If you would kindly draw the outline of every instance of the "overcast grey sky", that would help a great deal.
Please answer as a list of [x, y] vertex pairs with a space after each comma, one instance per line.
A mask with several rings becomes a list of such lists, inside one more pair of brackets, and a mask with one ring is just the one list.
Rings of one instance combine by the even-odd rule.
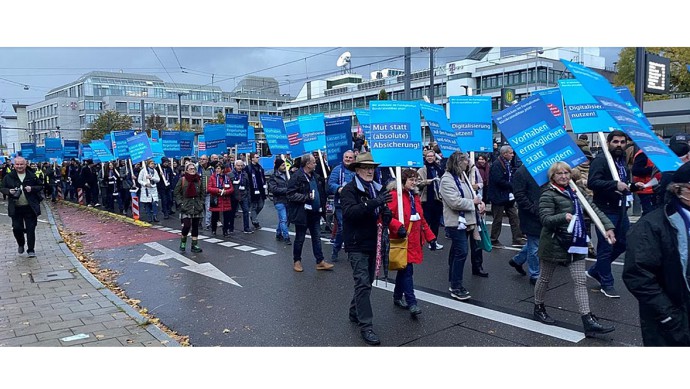
[[[5, 99], [5, 109], [11, 111], [11, 103], [31, 104], [41, 100], [49, 90], [73, 81], [88, 72], [95, 70], [149, 74], [157, 75], [162, 81], [198, 84], [213, 84], [228, 92], [246, 75], [270, 76], [276, 78], [281, 86], [281, 92], [295, 96], [306, 80], [323, 78], [340, 73], [335, 61], [343, 52], [350, 51], [352, 71], [369, 79], [370, 72], [390, 67], [403, 69], [404, 47], [305, 47], [223, 48], [181, 47], [98, 47], [92, 48], [64, 47], [31, 48], [21, 47], [0, 48], [0, 98]], [[435, 65], [439, 66], [447, 62], [462, 59], [472, 48], [447, 47], [436, 51]], [[411, 47], [413, 71], [428, 67], [429, 54], [418, 47]], [[619, 48], [602, 48], [602, 55], [606, 57], [608, 66], [617, 59]], [[503, 47], [504, 55], [524, 53], [525, 48]]]

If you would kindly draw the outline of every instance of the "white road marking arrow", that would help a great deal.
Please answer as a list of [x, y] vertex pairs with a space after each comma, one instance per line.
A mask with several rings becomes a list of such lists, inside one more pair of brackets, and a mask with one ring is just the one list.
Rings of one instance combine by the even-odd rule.
[[153, 249], [162, 253], [154, 256], [147, 253], [143, 255], [139, 262], [141, 262], [163, 266], [169, 266], [162, 261], [168, 259], [175, 259], [187, 265], [181, 268], [183, 269], [203, 275], [214, 279], [241, 287], [241, 285], [211, 264], [207, 263], [198, 264], [190, 259], [156, 242], [146, 243], [145, 245]]

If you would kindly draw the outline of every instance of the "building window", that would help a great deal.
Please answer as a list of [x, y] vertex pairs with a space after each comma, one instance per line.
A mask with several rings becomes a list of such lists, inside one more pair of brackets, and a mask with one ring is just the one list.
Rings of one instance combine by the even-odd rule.
[[116, 111], [119, 113], [126, 113], [127, 111], [127, 103], [125, 102], [116, 102]]

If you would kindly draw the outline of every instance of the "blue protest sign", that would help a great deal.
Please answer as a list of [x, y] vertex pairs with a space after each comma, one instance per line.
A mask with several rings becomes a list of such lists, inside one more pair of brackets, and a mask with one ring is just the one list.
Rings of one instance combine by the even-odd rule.
[[181, 147], [181, 136], [182, 132], [178, 131], [162, 131], [162, 136], [161, 141], [163, 152], [166, 157], [173, 158], [178, 158], [182, 156]]
[[226, 129], [225, 124], [208, 124], [208, 123], [204, 125], [205, 154], [209, 155], [214, 154], [221, 154], [227, 152], [226, 139]]
[[274, 157], [270, 156], [272, 157], [259, 157], [259, 163], [265, 171], [266, 174], [271, 174], [274, 169]]
[[55, 160], [63, 158], [63, 151], [62, 142], [61, 138], [45, 138], [45, 150], [46, 158], [50, 160]]
[[493, 150], [493, 132], [491, 120], [491, 96], [451, 96], [449, 99], [450, 124], [457, 138], [457, 142], [463, 151], [467, 152], [471, 151], [488, 152]]
[[255, 128], [249, 124], [247, 132], [247, 142], [242, 142], [237, 144], [237, 153], [240, 154], [240, 153], [247, 154], [252, 152], [256, 152], [255, 132]]
[[609, 132], [613, 130], [619, 129], [619, 127], [602, 105], [586, 90], [578, 80], [573, 79], [558, 80], [562, 96], [565, 103], [566, 113], [574, 133]]
[[194, 155], [194, 146], [195, 132], [188, 132], [182, 131], [184, 132], [179, 132], [180, 142], [179, 140], [180, 157], [189, 156]]
[[111, 133], [107, 133], [106, 135], [105, 133], [102, 140], [108, 150], [112, 153], [113, 148], [113, 144], [111, 136]]
[[618, 94], [626, 105], [630, 109], [632, 113], [636, 115], [640, 120], [644, 124], [651, 129], [652, 125], [648, 120], [644, 114], [640, 109], [637, 103], [627, 87], [623, 86], [618, 87], [613, 88]]
[[23, 157], [27, 160], [32, 160], [32, 158], [34, 158], [36, 151], [36, 145], [33, 143], [20, 143], [21, 151], [21, 156]]
[[286, 122], [284, 124], [287, 137], [288, 141], [289, 148], [291, 155], [295, 156], [299, 156], [305, 153], [305, 149], [300, 129], [299, 122], [296, 120], [292, 121]]
[[95, 162], [97, 158], [101, 162], [106, 162], [111, 161], [115, 159], [107, 146], [107, 142], [103, 141], [91, 141], [90, 144], [94, 157]]
[[681, 160], [656, 136], [648, 125], [637, 115], [631, 109], [621, 96], [602, 75], [582, 65], [563, 60], [561, 60], [587, 91], [604, 109], [610, 116], [615, 124], [634, 141], [660, 171], [673, 171], [678, 169], [682, 164]]
[[226, 130], [226, 147], [233, 147], [237, 144], [247, 142], [248, 138], [248, 115], [244, 114], [226, 114], [225, 122]]
[[553, 116], [546, 104], [539, 96], [533, 96], [494, 115], [494, 121], [536, 182], [541, 186], [548, 181], [547, 172], [553, 163], [563, 161], [574, 167], [586, 161], [586, 157], [566, 131]]
[[83, 162], [87, 160], [94, 160], [94, 162], [96, 162], [95, 157], [91, 148], [91, 146], [84, 144], [82, 146], [82, 150], [80, 155], [81, 157], [81, 162]]
[[127, 139], [135, 134], [135, 131], [131, 130], [120, 130], [111, 132], [111, 136], [113, 148], [112, 150], [114, 155], [116, 159], [129, 159], [130, 157], [129, 150], [127, 144]]
[[45, 146], [37, 146], [35, 149], [35, 153], [33, 157], [32, 162], [40, 163], [45, 162], [47, 162]]
[[561, 92], [559, 88], [551, 88], [549, 89], [538, 90], [531, 92], [532, 95], [536, 95], [540, 96], [547, 106], [553, 115], [558, 121], [561, 126], [565, 126], [564, 117], [563, 100]]
[[423, 165], [420, 112], [418, 103], [405, 101], [384, 101], [371, 101], [370, 108], [371, 137], [369, 141], [375, 161], [385, 166], [419, 167]]
[[144, 161], [147, 159], [152, 158], [153, 155], [148, 137], [146, 133], [140, 133], [131, 137], [127, 138], [127, 145], [133, 165]]
[[454, 152], [461, 149], [456, 136], [455, 132], [452, 128], [446, 116], [445, 109], [441, 106], [424, 102], [420, 102], [420, 109], [433, 135], [434, 139], [445, 156], [448, 156]]
[[152, 155], [153, 160], [157, 163], [160, 163], [161, 159], [165, 156], [163, 148], [163, 144], [161, 138], [157, 141], [153, 141], [152, 139], [149, 139], [151, 147]]
[[285, 128], [282, 117], [271, 115], [260, 115], [260, 119], [271, 154], [275, 155], [280, 154], [286, 154], [290, 151], [286, 134]]
[[63, 157], [64, 160], [71, 160], [72, 158], [77, 159], [79, 158], [79, 147], [80, 143], [76, 140], [64, 140]]
[[325, 149], [326, 145], [325, 140], [324, 113], [318, 113], [320, 114], [303, 115], [298, 117], [299, 129], [302, 139], [304, 150], [309, 152], [318, 150], [319, 149]]
[[365, 135], [365, 139], [370, 139], [371, 130], [370, 119], [370, 114], [369, 110], [363, 109], [354, 109], [355, 114], [359, 123], [359, 125]]
[[340, 163], [345, 152], [352, 149], [353, 145], [351, 127], [352, 129], [352, 120], [350, 116], [345, 117], [331, 118], [326, 118], [324, 123], [325, 129], [326, 151], [327, 161], [330, 166], [335, 166]]

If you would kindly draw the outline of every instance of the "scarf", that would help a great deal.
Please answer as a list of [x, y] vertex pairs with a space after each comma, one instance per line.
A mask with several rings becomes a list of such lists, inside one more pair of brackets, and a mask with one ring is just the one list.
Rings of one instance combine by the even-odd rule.
[[197, 174], [190, 174], [185, 172], [184, 178], [188, 183], [188, 185], [185, 193], [185, 197], [189, 198], [193, 198], [197, 196], [197, 191], [196, 186], [195, 184], [200, 181], [200, 176]]
[[588, 236], [587, 236], [582, 206], [575, 193], [570, 187], [565, 187], [564, 191], [570, 198], [574, 205], [576, 221], [572, 232], [573, 238], [571, 247], [568, 249], [568, 253], [575, 254], [588, 254]]
[[[432, 179], [440, 176], [442, 172], [440, 172], [440, 167], [435, 162], [429, 163], [425, 161], [424, 164], [426, 168], [427, 172], [427, 179]], [[432, 181], [432, 185], [427, 186], [427, 201], [430, 199], [438, 199], [437, 193], [439, 193], [439, 181]]]
[[624, 158], [620, 157], [622, 158], [617, 158], [614, 160], [616, 166], [618, 170], [619, 177], [621, 181], [622, 182], [626, 183], [628, 182], [627, 177], [628, 179], [627, 175], [626, 166]]
[[[368, 194], [369, 198], [373, 199], [377, 197], [376, 191], [375, 191], [374, 187], [373, 182], [369, 182], [365, 181], [362, 179], [357, 175], [355, 175], [355, 177]], [[376, 216], [378, 216], [380, 211], [378, 206], [374, 211]]]
[[413, 191], [407, 191], [409, 195], [410, 204], [411, 210], [411, 216], [414, 215], [418, 214], [417, 213], [414, 196], [412, 192]]
[[504, 158], [501, 156], [498, 157], [499, 160], [506, 169], [508, 177], [508, 182], [512, 182], [512, 170], [510, 165], [510, 161], [508, 161]]

